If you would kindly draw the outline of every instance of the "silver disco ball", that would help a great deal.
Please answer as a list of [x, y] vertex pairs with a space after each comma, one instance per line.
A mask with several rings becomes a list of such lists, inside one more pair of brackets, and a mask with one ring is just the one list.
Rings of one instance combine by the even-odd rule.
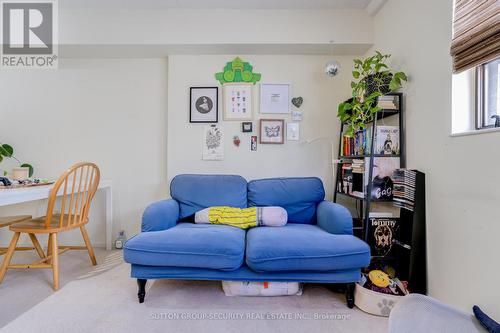
[[333, 77], [337, 75], [340, 68], [340, 64], [335, 60], [334, 60], [327, 62], [325, 66], [325, 74], [330, 77]]

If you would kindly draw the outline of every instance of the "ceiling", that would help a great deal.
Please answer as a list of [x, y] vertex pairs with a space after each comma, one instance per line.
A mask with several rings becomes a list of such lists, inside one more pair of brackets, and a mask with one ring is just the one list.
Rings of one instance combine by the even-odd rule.
[[372, 2], [380, 2], [380, 0], [59, 0], [60, 8], [77, 9], [90, 8], [88, 9], [103, 8], [136, 9], [171, 9], [175, 8], [180, 9], [314, 9], [318, 10], [325, 9], [365, 9], [368, 7], [373, 6]]

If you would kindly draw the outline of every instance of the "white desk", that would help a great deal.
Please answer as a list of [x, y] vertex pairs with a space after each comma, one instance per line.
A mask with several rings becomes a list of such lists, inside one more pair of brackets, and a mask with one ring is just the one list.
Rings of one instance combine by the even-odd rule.
[[[50, 185], [29, 187], [12, 189], [0, 189], [0, 207], [15, 204], [45, 199], [47, 199], [52, 188], [53, 184]], [[105, 219], [106, 229], [106, 249], [111, 251], [112, 241], [112, 225], [113, 221], [112, 200], [112, 190], [111, 181], [107, 180], [101, 180], [99, 184], [98, 190], [105, 190], [105, 205], [106, 215]], [[62, 195], [64, 193], [58, 193], [58, 195]]]

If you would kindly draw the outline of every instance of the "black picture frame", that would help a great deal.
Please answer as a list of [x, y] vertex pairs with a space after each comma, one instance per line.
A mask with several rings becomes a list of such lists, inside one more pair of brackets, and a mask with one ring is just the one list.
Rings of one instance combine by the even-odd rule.
[[243, 133], [252, 133], [253, 131], [253, 123], [251, 122], [242, 122], [242, 127], [241, 129]]
[[[189, 102], [189, 123], [218, 123], [219, 109], [218, 111], [219, 97], [219, 91], [218, 87], [215, 86], [211, 87], [190, 87]], [[212, 106], [209, 112], [210, 117], [197, 114], [193, 118], [193, 113], [198, 111], [196, 107], [192, 107], [196, 105], [196, 100], [192, 100], [195, 98], [198, 99], [199, 97], [196, 91], [201, 91], [203, 90], [208, 91], [212, 90], [213, 92], [208, 97], [212, 102]], [[202, 119], [206, 117], [208, 119]]]

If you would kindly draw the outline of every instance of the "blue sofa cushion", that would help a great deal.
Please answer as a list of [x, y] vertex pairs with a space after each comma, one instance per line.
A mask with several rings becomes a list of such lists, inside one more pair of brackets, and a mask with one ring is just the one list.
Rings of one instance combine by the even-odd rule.
[[288, 222], [295, 223], [305, 223], [310, 224], [316, 222], [316, 207], [319, 202], [324, 201], [325, 193], [322, 181], [318, 178], [314, 177], [307, 177], [305, 178], [276, 178], [255, 180], [248, 182], [248, 196], [249, 206], [280, 206], [286, 209], [288, 214]]
[[262, 272], [281, 271], [314, 271], [321, 272], [359, 268], [367, 266], [370, 260], [370, 250], [368, 245], [357, 237], [350, 235], [337, 235], [328, 233], [316, 225], [298, 224], [288, 224], [283, 227], [259, 227], [250, 229], [247, 233], [246, 248], [246, 263], [253, 270]]
[[247, 182], [243, 177], [234, 175], [205, 175], [184, 174], [173, 177], [170, 187], [171, 196], [180, 203], [180, 219], [191, 216], [196, 212], [205, 208], [213, 206], [229, 206], [243, 208], [247, 208]]
[[127, 241], [124, 247], [124, 260], [129, 263], [148, 266], [168, 266], [181, 267], [204, 268], [223, 270], [235, 270], [241, 266], [244, 258], [245, 238], [245, 230], [229, 226], [219, 225], [184, 223], [180, 223], [168, 230], [141, 233]]

